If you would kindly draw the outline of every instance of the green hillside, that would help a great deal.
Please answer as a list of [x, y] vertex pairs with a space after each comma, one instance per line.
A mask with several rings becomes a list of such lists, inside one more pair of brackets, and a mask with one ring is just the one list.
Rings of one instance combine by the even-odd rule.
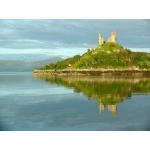
[[114, 43], [110, 43], [112, 42], [108, 43], [105, 43], [98, 47], [94, 49], [88, 49], [86, 53], [81, 56], [79, 55], [77, 55], [71, 58], [66, 59], [62, 61], [60, 61], [55, 64], [51, 64], [47, 65], [40, 69], [48, 70], [47, 69], [53, 70], [70, 69], [87, 69], [96, 68], [94, 69], [103, 68], [131, 68], [133, 67], [141, 69], [146, 68], [144, 69], [149, 69], [150, 67], [150, 54], [145, 52], [132, 52], [131, 50], [123, 48], [121, 45]]

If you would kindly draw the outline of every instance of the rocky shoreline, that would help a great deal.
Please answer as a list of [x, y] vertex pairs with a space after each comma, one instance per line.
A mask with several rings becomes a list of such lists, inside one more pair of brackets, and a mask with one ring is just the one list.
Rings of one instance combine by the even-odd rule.
[[58, 75], [94, 75], [101, 76], [105, 75], [116, 76], [150, 76], [150, 69], [65, 69], [61, 70], [35, 70], [34, 69], [33, 74], [41, 74]]

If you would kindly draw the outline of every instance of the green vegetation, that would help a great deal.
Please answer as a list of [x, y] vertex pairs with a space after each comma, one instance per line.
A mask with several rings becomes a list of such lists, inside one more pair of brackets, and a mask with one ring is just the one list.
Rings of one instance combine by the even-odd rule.
[[48, 69], [52, 70], [71, 69], [87, 69], [96, 68], [94, 69], [103, 68], [130, 68], [135, 67], [141, 69], [145, 68], [148, 69], [150, 68], [150, 54], [142, 52], [132, 52], [131, 50], [123, 48], [121, 45], [114, 43], [104, 43], [104, 44], [94, 49], [88, 49], [86, 53], [81, 56], [77, 55], [71, 58], [66, 59], [62, 61], [60, 61], [55, 64], [51, 64], [47, 65], [41, 69], [47, 70]]
[[71, 65], [76, 63], [76, 62], [80, 60], [81, 56], [79, 55], [77, 55], [71, 58], [66, 59], [61, 61], [58, 61], [56, 64], [52, 63], [43, 67], [42, 69], [47, 70], [48, 69], [52, 70], [56, 70], [61, 69], [59, 70], [64, 69], [70, 67], [71, 67]]

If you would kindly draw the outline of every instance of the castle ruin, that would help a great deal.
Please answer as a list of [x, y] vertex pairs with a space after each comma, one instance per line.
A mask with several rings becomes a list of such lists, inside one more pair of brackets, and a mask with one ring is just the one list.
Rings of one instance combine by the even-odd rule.
[[98, 45], [100, 45], [104, 44], [104, 40], [101, 34], [99, 32], [99, 36]]
[[[109, 37], [107, 41], [107, 43], [117, 43], [117, 32], [115, 31], [113, 31]], [[105, 43], [104, 39], [100, 33], [99, 32], [98, 45], [99, 46], [100, 46]]]

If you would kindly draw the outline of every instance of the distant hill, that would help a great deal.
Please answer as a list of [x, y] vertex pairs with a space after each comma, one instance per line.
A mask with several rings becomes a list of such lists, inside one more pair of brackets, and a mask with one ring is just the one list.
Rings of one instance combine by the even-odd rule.
[[56, 61], [60, 61], [63, 60], [59, 57], [52, 57], [54, 58], [50, 58], [45, 60], [30, 62], [29, 60], [29, 62], [17, 60], [0, 60], [0, 72], [16, 72], [14, 71], [19, 72], [32, 71], [37, 68], [39, 68], [47, 64], [54, 63], [58, 62]]

